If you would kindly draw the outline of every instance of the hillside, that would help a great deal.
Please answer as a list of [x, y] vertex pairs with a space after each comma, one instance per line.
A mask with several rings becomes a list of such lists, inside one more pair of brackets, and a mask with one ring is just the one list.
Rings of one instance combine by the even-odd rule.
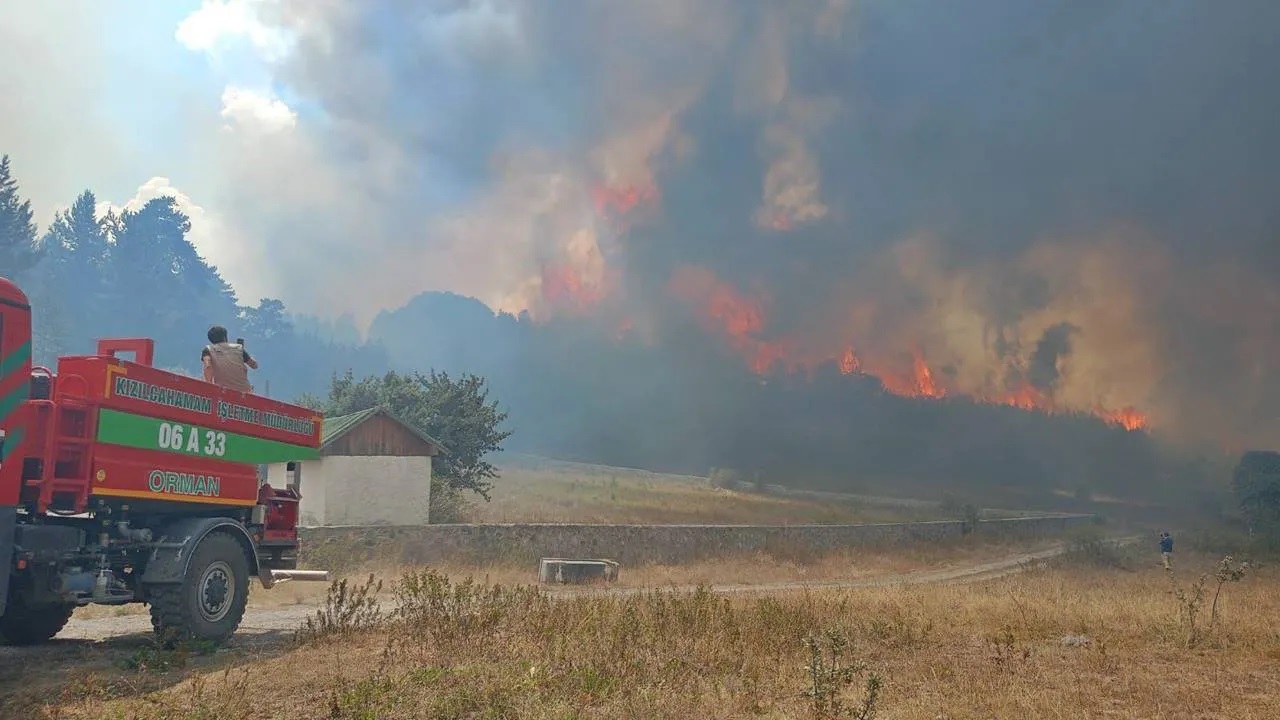
[[479, 523], [544, 522], [667, 524], [694, 523], [727, 524], [778, 524], [882, 522], [942, 518], [944, 513], [928, 504], [867, 499], [782, 497], [748, 491], [714, 488], [707, 478], [555, 460], [526, 454], [505, 453], [499, 457], [501, 475], [490, 503], [476, 502], [471, 518]]

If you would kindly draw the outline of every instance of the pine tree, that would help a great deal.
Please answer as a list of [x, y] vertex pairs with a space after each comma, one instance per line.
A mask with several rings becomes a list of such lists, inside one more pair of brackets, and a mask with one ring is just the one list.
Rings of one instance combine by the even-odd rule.
[[87, 190], [78, 197], [69, 210], [58, 213], [40, 243], [41, 261], [32, 273], [34, 282], [28, 293], [38, 293], [40, 301], [35, 310], [36, 353], [46, 363], [60, 354], [90, 351], [93, 340], [103, 334], [100, 329], [111, 309], [103, 272], [107, 263], [109, 249], [106, 222], [96, 217], [96, 197]]
[[199, 354], [190, 348], [202, 346], [207, 328], [213, 324], [225, 325], [240, 315], [233, 289], [198, 253], [186, 235], [191, 229], [190, 219], [178, 207], [173, 197], [163, 196], [150, 201], [137, 211], [124, 211], [114, 226], [108, 273], [118, 290], [127, 288], [128, 295], [111, 302], [114, 333], [151, 336], [157, 343], [157, 356], [161, 362], [186, 367], [198, 362]]
[[36, 243], [37, 228], [34, 222], [30, 201], [20, 199], [17, 182], [11, 175], [9, 155], [5, 155], [0, 158], [0, 276], [15, 278], [34, 267], [40, 258]]

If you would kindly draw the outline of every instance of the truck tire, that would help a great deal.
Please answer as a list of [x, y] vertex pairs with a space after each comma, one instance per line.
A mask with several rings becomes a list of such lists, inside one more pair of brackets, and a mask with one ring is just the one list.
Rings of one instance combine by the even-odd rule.
[[249, 579], [248, 562], [239, 541], [224, 533], [215, 532], [202, 540], [193, 553], [185, 576], [180, 583], [148, 587], [148, 598], [153, 629], [161, 643], [167, 647], [188, 641], [222, 643], [236, 631], [242, 619], [247, 602]]
[[76, 605], [55, 604], [27, 608], [20, 604], [10, 603], [0, 621], [0, 637], [10, 645], [19, 646], [32, 645], [48, 641], [60, 632], [72, 615]]

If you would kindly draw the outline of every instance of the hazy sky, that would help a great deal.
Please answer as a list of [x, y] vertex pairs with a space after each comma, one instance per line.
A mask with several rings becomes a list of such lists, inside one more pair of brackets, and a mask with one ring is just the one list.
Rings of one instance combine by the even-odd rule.
[[56, 3], [5, 2], [0, 13], [0, 94], [10, 105], [0, 115], [0, 152], [8, 153], [24, 194], [32, 201], [41, 229], [83, 189], [93, 189], [101, 203], [119, 206], [143, 202], [159, 194], [177, 194], [193, 220], [192, 238], [198, 248], [249, 300], [273, 292], [273, 280], [255, 260], [261, 256], [253, 247], [267, 241], [246, 227], [225, 221], [229, 208], [216, 200], [225, 186], [236, 183], [225, 161], [254, 133], [289, 131], [297, 115], [277, 99], [264, 58], [271, 58], [274, 39], [253, 20], [248, 3], [202, 3], [198, 0], [128, 3], [70, 0]]

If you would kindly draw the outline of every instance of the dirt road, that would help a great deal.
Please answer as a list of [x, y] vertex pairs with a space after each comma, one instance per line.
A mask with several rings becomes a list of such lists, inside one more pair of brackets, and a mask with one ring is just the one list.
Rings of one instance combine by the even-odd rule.
[[[1061, 554], [1066, 546], [1058, 545], [1042, 551], [1012, 555], [997, 560], [959, 567], [845, 581], [827, 581], [718, 585], [709, 586], [714, 593], [739, 595], [825, 589], [876, 587], [904, 584], [950, 583], [988, 580], [1020, 571], [1029, 565]], [[259, 646], [270, 638], [296, 629], [315, 613], [316, 605], [301, 604], [278, 608], [249, 608], [231, 646]], [[101, 641], [109, 638], [151, 633], [149, 618], [146, 614], [84, 619], [73, 618], [55, 640]], [[560, 587], [544, 590], [548, 594], [555, 597], [578, 597], [604, 595], [628, 595], [655, 591], [692, 591], [696, 586], [664, 586], [649, 588], [570, 588]], [[22, 658], [22, 649], [0, 647], [0, 663]]]

